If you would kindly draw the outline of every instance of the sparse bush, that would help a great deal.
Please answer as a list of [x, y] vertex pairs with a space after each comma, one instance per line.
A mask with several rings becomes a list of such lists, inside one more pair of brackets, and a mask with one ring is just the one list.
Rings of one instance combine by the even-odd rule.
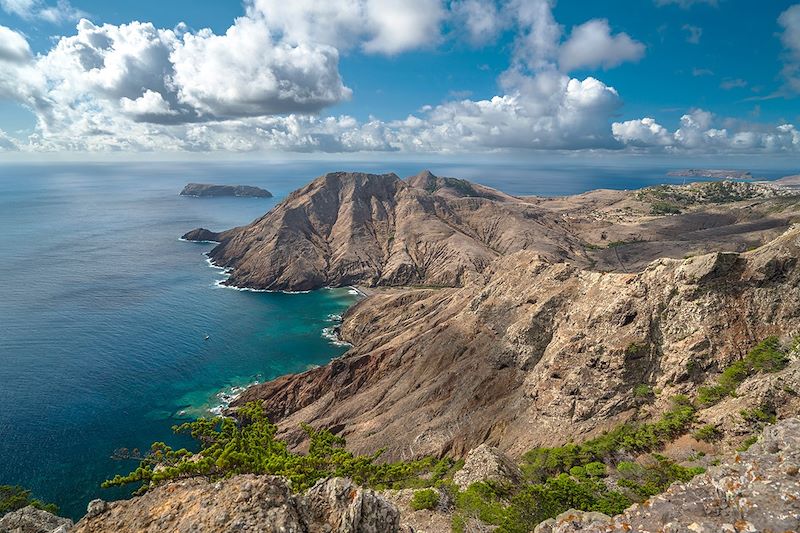
[[759, 408], [747, 409], [740, 411], [740, 413], [744, 420], [760, 428], [767, 424], [772, 424], [776, 422], [776, 416], [773, 410], [768, 406], [763, 406]]
[[619, 477], [617, 481], [620, 486], [630, 490], [634, 499], [642, 500], [662, 492], [675, 481], [688, 481], [705, 470], [696, 466], [689, 468], [681, 466], [661, 455], [653, 454], [649, 463], [641, 464], [628, 461], [623, 461], [617, 464], [617, 472]]
[[644, 399], [651, 398], [654, 396], [653, 388], [646, 384], [639, 384], [634, 387], [633, 392], [635, 397]]
[[750, 376], [760, 372], [776, 372], [785, 368], [788, 363], [788, 356], [782, 348], [778, 337], [772, 336], [759, 343], [741, 360], [735, 362], [725, 369], [721, 374], [716, 385], [700, 387], [698, 391], [698, 403], [703, 406], [712, 406], [728, 396], [734, 395], [738, 386]]
[[714, 425], [710, 424], [706, 424], [701, 427], [693, 433], [693, 437], [698, 441], [713, 442], [719, 440], [722, 436], [722, 434], [718, 428]]
[[440, 497], [438, 491], [431, 489], [425, 489], [415, 492], [410, 503], [411, 508], [416, 511], [425, 509], [426, 510], [434, 509], [438, 505]]
[[737, 451], [743, 452], [748, 450], [758, 439], [758, 436], [754, 435], [748, 437], [743, 441], [738, 448], [737, 446]]

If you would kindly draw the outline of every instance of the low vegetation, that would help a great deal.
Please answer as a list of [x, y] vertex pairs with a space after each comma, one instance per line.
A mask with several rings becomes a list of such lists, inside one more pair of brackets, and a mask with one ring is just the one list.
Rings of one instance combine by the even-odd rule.
[[431, 489], [424, 489], [415, 492], [410, 503], [410, 505], [413, 510], [428, 510], [435, 509], [439, 502], [440, 497], [438, 491]]
[[0, 516], [30, 506], [55, 514], [58, 514], [58, 507], [54, 504], [42, 502], [42, 501], [33, 497], [31, 491], [27, 490], [20, 486], [4, 485], [0, 485]]
[[153, 443], [149, 453], [142, 458], [139, 467], [126, 476], [118, 475], [102, 484], [104, 488], [131, 484], [139, 485], [135, 493], [139, 494], [168, 481], [196, 477], [216, 480], [242, 474], [259, 474], [280, 475], [290, 480], [294, 489], [301, 492], [320, 480], [329, 477], [349, 477], [356, 483], [381, 488], [405, 488], [409, 486], [431, 486], [455, 466], [455, 462], [449, 459], [438, 460], [430, 458], [409, 462], [377, 463], [382, 451], [367, 456], [356, 456], [346, 450], [346, 440], [326, 430], [317, 430], [304, 425], [310, 441], [308, 454], [290, 452], [286, 443], [276, 437], [277, 427], [268, 421], [260, 404], [254, 401], [239, 410], [239, 421], [228, 418], [199, 419], [173, 428], [177, 433], [188, 433], [199, 443], [199, 451], [194, 453], [186, 449], [175, 450], [162, 442]]
[[[648, 423], [628, 423], [580, 444], [536, 448], [524, 454], [521, 466], [524, 480], [519, 486], [481, 481], [461, 491], [452, 481], [452, 475], [464, 464], [450, 459], [428, 458], [410, 462], [380, 463], [381, 450], [371, 455], [357, 456], [347, 451], [345, 440], [325, 430], [304, 427], [310, 442], [308, 454], [290, 452], [286, 443], [276, 438], [277, 428], [268, 421], [260, 405], [252, 402], [239, 410], [239, 421], [225, 418], [202, 419], [175, 427], [176, 432], [189, 434], [198, 442], [199, 451], [175, 450], [163, 443], [155, 443], [138, 468], [126, 476], [118, 476], [104, 483], [105, 487], [137, 484], [139, 494], [169, 480], [191, 477], [204, 477], [213, 480], [245, 473], [281, 475], [289, 479], [294, 490], [302, 491], [321, 479], [334, 476], [349, 477], [356, 483], [376, 489], [416, 488], [410, 504], [413, 510], [433, 509], [444, 506], [452, 510], [452, 531], [468, 531], [474, 519], [495, 526], [498, 533], [528, 532], [541, 522], [572, 508], [612, 515], [665, 490], [674, 481], [688, 481], [704, 469], [682, 466], [658, 453], [665, 445], [690, 432], [697, 423], [697, 408], [715, 403], [732, 394], [747, 377], [759, 372], [775, 372], [788, 364], [788, 352], [774, 336], [757, 345], [742, 359], [724, 370], [714, 385], [702, 388], [695, 403], [681, 394], [672, 398], [670, 407], [658, 420]], [[756, 429], [775, 420], [774, 411], [767, 406], [741, 411], [742, 418]], [[711, 442], [722, 437], [718, 427], [708, 424], [695, 429], [694, 438]], [[632, 391], [637, 398], [652, 398], [656, 395], [649, 385], [641, 384]], [[647, 349], [646, 345], [634, 343], [628, 347], [625, 354], [634, 355]], [[742, 443], [744, 450], [756, 439], [750, 438]]]
[[785, 368], [788, 363], [788, 351], [782, 346], [778, 337], [772, 336], [757, 344], [743, 359], [732, 364], [724, 370], [714, 385], [699, 387], [697, 401], [701, 406], [706, 407], [714, 405], [729, 396], [733, 396], [739, 385], [752, 375], [762, 372], [767, 373], [776, 372]]

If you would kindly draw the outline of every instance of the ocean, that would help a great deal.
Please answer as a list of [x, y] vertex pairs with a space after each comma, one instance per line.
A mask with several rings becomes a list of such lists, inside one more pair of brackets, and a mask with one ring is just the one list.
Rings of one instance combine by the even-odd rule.
[[[173, 436], [171, 426], [199, 416], [209, 416], [245, 385], [324, 364], [347, 349], [330, 337], [330, 329], [358, 296], [347, 288], [301, 294], [259, 293], [219, 288], [220, 270], [210, 268], [203, 254], [213, 245], [182, 242], [178, 237], [195, 226], [221, 230], [248, 223], [266, 212], [290, 192], [328, 170], [394, 171], [405, 177], [428, 165], [434, 173], [472, 179], [514, 194], [568, 195], [596, 188], [635, 188], [662, 182], [680, 183], [684, 178], [666, 178], [667, 167], [528, 165], [429, 164], [339, 161], [278, 163], [196, 163], [0, 164], [0, 216], [2, 280], [0, 291], [0, 484], [17, 484], [31, 489], [38, 498], [58, 504], [63, 515], [79, 519], [91, 498], [116, 499], [130, 494], [126, 489], [101, 490], [102, 480], [133, 470], [135, 463], [111, 459], [116, 448], [147, 449], [154, 440], [187, 446], [186, 438]], [[177, 196], [188, 181], [264, 186], [276, 195], [273, 199], [225, 198], [202, 199]], [[760, 176], [777, 177], [787, 172], [767, 169]]]

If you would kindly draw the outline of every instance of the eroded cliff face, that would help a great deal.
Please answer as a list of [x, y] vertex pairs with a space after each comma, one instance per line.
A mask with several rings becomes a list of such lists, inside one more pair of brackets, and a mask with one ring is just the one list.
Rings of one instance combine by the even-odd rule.
[[[659, 411], [672, 393], [689, 393], [769, 335], [790, 335], [800, 330], [800, 227], [795, 227], [764, 247], [745, 253], [714, 253], [682, 260], [660, 259], [636, 274], [592, 272], [570, 263], [553, 263], [525, 250], [496, 259], [480, 274], [471, 275], [460, 288], [380, 291], [355, 306], [345, 316], [341, 335], [355, 345], [347, 354], [324, 367], [252, 387], [235, 404], [260, 399], [289, 438], [299, 444], [303, 435], [297, 430], [301, 422], [334, 428], [348, 439], [348, 445], [361, 453], [385, 447], [390, 458], [449, 453], [458, 456], [485, 441], [515, 455], [537, 445], [579, 440], [635, 415]], [[632, 392], [641, 383], [662, 391], [658, 401], [649, 406]], [[796, 409], [794, 397], [777, 386], [769, 392], [778, 408]], [[795, 362], [784, 374], [796, 380]]]
[[[301, 423], [326, 426], [342, 434], [358, 453], [386, 448], [389, 459], [448, 453], [458, 457], [485, 441], [515, 455], [534, 446], [584, 438], [633, 417], [659, 413], [673, 393], [690, 393], [769, 334], [794, 335], [800, 325], [798, 282], [798, 229], [791, 224], [800, 220], [800, 200], [791, 190], [766, 184], [717, 183], [659, 187], [637, 191], [596, 191], [564, 198], [517, 198], [475, 183], [423, 173], [404, 180], [393, 174], [332, 173], [318, 178], [248, 226], [217, 233], [198, 230], [186, 236], [220, 241], [209, 255], [217, 265], [229, 268], [231, 285], [274, 290], [300, 290], [354, 284], [372, 287], [372, 295], [346, 313], [341, 335], [355, 347], [327, 366], [252, 387], [233, 406], [259, 399], [293, 444], [302, 445]], [[637, 385], [664, 391], [655, 401], [633, 394]], [[794, 405], [791, 399], [776, 398], [779, 405]], [[774, 386], [756, 395], [771, 397]], [[665, 202], [674, 215], [663, 216]]]
[[[541, 209], [491, 189], [456, 180], [447, 182], [428, 174], [422, 174], [411, 184], [392, 174], [331, 173], [321, 177], [291, 195], [268, 214], [248, 226], [213, 235], [222, 243], [208, 254], [218, 266], [230, 268], [229, 285], [276, 290], [302, 290], [359, 283], [374, 286], [419, 285], [459, 286], [465, 273], [480, 272], [499, 255], [534, 246], [552, 260], [562, 259], [581, 249], [576, 238], [552, 220], [545, 224], [538, 220]], [[199, 232], [190, 232], [186, 237], [190, 239]]]

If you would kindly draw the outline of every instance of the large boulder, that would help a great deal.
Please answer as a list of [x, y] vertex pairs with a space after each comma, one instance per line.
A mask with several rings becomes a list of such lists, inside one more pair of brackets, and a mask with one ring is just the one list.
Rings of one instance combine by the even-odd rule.
[[516, 484], [520, 482], [522, 474], [516, 463], [498, 449], [483, 444], [468, 452], [463, 468], [456, 472], [453, 479], [462, 491], [466, 489], [472, 484], [481, 481]]

